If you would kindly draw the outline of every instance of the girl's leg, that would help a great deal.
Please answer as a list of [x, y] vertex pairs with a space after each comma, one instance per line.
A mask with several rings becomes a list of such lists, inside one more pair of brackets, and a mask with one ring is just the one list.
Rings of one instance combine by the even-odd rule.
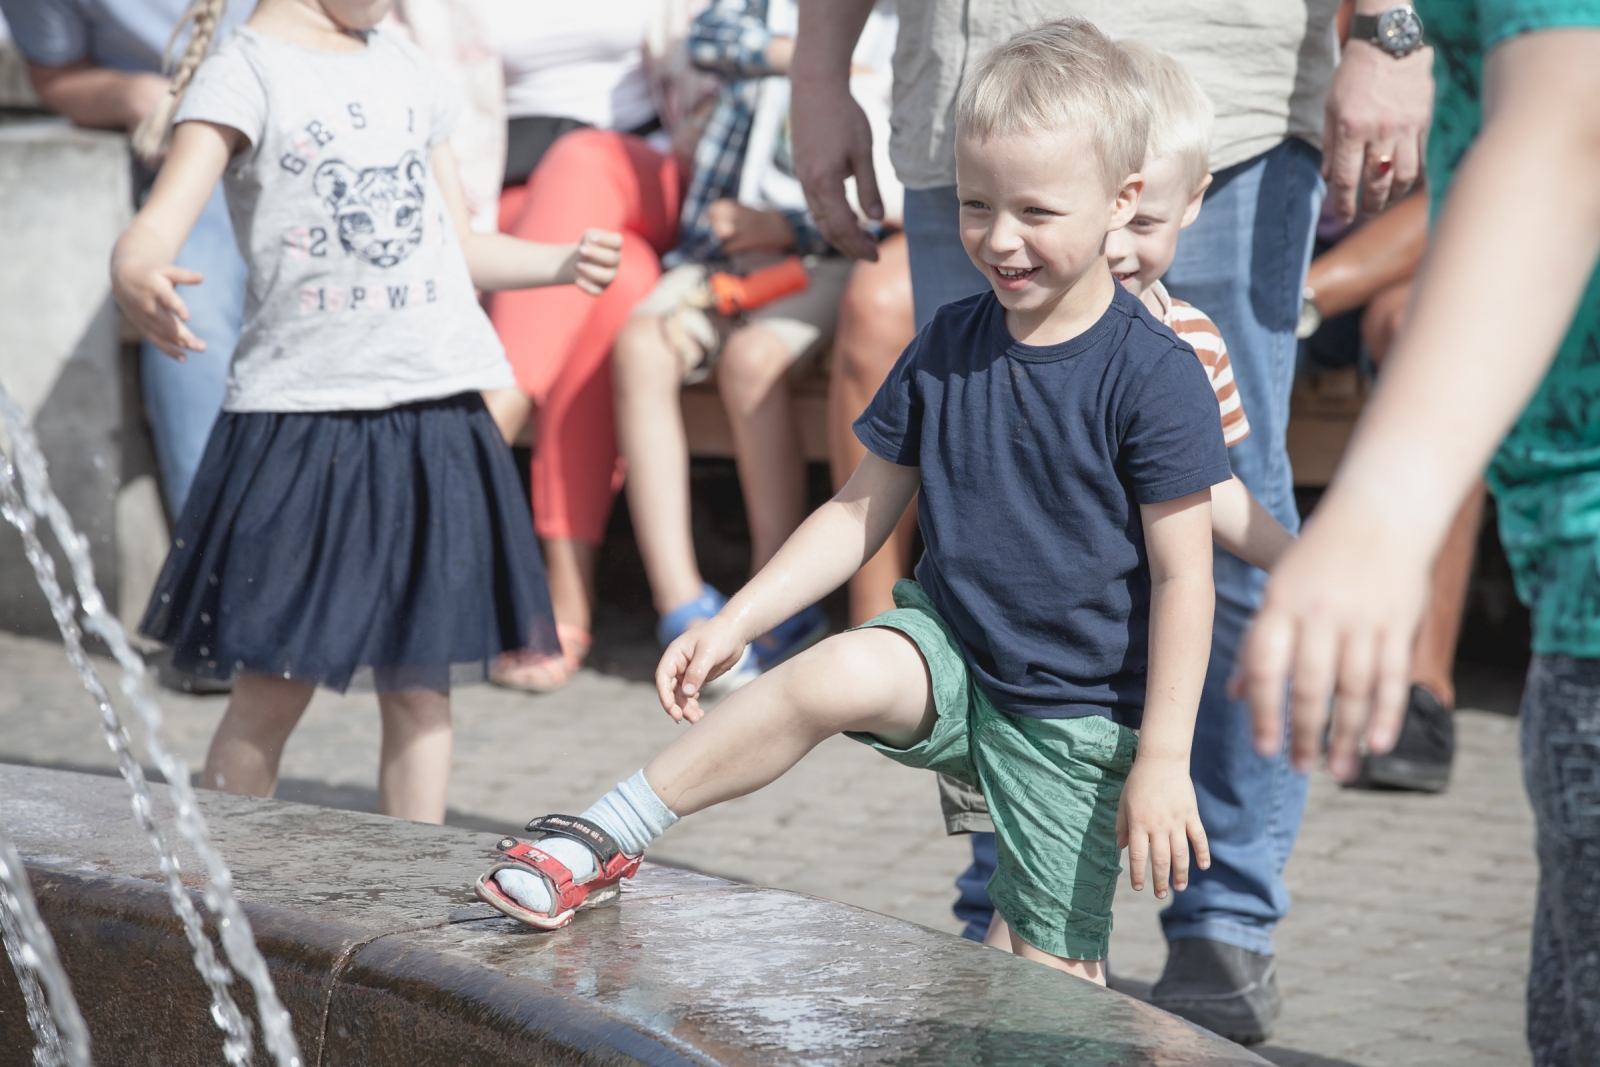
[[378, 788], [380, 808], [385, 815], [441, 825], [444, 819], [453, 748], [449, 692], [422, 689], [378, 693], [382, 722], [382, 737]]
[[247, 670], [235, 681], [228, 706], [210, 744], [200, 782], [200, 787], [262, 797], [273, 795], [284, 744], [312, 698], [314, 686]]
[[758, 571], [776, 552], [804, 519], [806, 499], [805, 464], [797, 427], [793, 419], [788, 376], [794, 361], [783, 339], [755, 323], [736, 331], [725, 343], [717, 373], [718, 385], [730, 423], [739, 476], [751, 532], [751, 573]]
[[[830, 462], [835, 489], [842, 488], [866, 452], [852, 431], [852, 424], [870, 402], [902, 351], [914, 337], [909, 266], [904, 236], [896, 234], [879, 245], [879, 261], [857, 263], [842, 298], [836, 330], [828, 398]], [[849, 581], [850, 621], [854, 626], [894, 607], [891, 592], [894, 582], [909, 575], [911, 550], [916, 527], [914, 502], [884, 545]]]
[[630, 319], [618, 336], [614, 357], [618, 436], [628, 472], [626, 488], [631, 517], [658, 614], [663, 615], [700, 597], [704, 584], [695, 558], [691, 530], [687, 444], [679, 401], [682, 367], [679, 357], [667, 342], [660, 317], [643, 315]]

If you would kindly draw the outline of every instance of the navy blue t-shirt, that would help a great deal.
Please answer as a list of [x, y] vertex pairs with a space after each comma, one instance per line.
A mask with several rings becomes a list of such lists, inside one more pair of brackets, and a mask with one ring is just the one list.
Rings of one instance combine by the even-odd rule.
[[853, 429], [868, 450], [894, 464], [920, 467], [919, 519], [926, 550], [915, 575], [957, 636], [976, 679], [998, 709], [1040, 719], [1102, 715], [1134, 728], [1140, 724], [1145, 696], [1150, 580], [1139, 505], [1175, 499], [1231, 478], [1217, 399], [1195, 354], [1119, 285], [1109, 309], [1088, 331], [1058, 346], [1030, 346], [1010, 337], [1002, 306], [991, 291], [943, 306], [907, 349]]

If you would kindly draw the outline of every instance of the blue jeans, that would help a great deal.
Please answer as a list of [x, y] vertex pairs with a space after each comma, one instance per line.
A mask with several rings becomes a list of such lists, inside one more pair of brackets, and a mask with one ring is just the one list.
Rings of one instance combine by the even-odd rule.
[[[1317, 151], [1303, 141], [1289, 140], [1261, 155], [1217, 174], [1198, 219], [1180, 238], [1176, 258], [1164, 281], [1171, 292], [1210, 314], [1225, 338], [1252, 434], [1229, 450], [1234, 470], [1262, 503], [1292, 531], [1298, 527], [1292, 479], [1284, 444], [1296, 350], [1294, 332], [1322, 189]], [[1272, 953], [1271, 931], [1290, 906], [1281, 875], [1303, 815], [1307, 782], [1283, 757], [1264, 759], [1253, 751], [1247, 708], [1223, 693], [1242, 632], [1258, 604], [1266, 575], [1218, 549], [1215, 564], [1217, 603], [1211, 660], [1196, 727], [1191, 770], [1213, 858], [1209, 871], [1191, 871], [1190, 885], [1161, 916], [1167, 939], [1203, 937], [1263, 953]], [[985, 282], [959, 245], [955, 190], [948, 187], [907, 194], [905, 214], [919, 324], [942, 303], [980, 290]], [[972, 885], [988, 881], [984, 871], [971, 869], [960, 878], [965, 909], [972, 908]], [[991, 847], [974, 833], [975, 869]]]
[[178, 265], [205, 275], [202, 284], [180, 287], [179, 292], [192, 315], [187, 326], [208, 345], [205, 352], [189, 353], [186, 362], [179, 363], [145, 342], [141, 349], [141, 378], [145, 408], [150, 424], [167, 508], [174, 519], [181, 513], [224, 396], [228, 369], [240, 330], [248, 269], [237, 248], [220, 183], [207, 203], [176, 260]]

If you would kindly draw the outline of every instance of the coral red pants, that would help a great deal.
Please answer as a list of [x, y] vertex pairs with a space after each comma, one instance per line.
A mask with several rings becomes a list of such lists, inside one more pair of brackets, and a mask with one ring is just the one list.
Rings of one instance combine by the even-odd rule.
[[567, 134], [552, 146], [526, 185], [505, 190], [500, 203], [500, 230], [523, 239], [552, 243], [574, 243], [587, 228], [599, 228], [623, 234], [623, 255], [618, 277], [599, 298], [571, 286], [496, 293], [489, 314], [508, 354], [519, 385], [537, 404], [537, 427], [532, 464], [532, 508], [540, 538], [600, 543], [620, 478], [610, 362], [614, 340], [634, 307], [651, 291], [660, 273], [659, 258], [675, 240], [680, 199], [677, 167], [671, 155], [656, 152], [640, 138], [611, 131], [581, 130]]

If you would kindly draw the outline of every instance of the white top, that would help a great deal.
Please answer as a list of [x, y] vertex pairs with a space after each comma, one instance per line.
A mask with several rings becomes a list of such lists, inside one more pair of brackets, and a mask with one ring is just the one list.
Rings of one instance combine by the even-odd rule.
[[430, 167], [430, 149], [448, 138], [459, 103], [418, 47], [386, 30], [372, 31], [362, 51], [332, 52], [292, 44], [244, 27], [234, 33], [201, 65], [179, 108], [175, 121], [204, 120], [235, 128], [249, 139], [225, 170], [224, 187], [236, 238], [249, 269], [243, 324], [230, 369], [223, 409], [231, 412], [369, 410], [514, 384], [503, 349], [476, 298], [464, 257]]
[[507, 114], [510, 118], [539, 115], [575, 119], [603, 129], [631, 130], [647, 122], [656, 112], [642, 63], [642, 48], [655, 4], [650, 0], [475, 0], [474, 7], [489, 34], [488, 38], [500, 51], [505, 74]]

